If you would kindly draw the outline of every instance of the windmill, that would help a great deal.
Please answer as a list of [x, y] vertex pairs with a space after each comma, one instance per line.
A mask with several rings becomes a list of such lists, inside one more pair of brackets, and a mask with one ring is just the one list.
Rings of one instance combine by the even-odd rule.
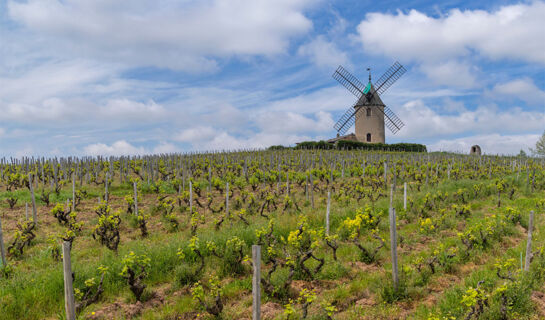
[[369, 67], [369, 81], [367, 85], [363, 85], [358, 79], [340, 65], [334, 73], [333, 78], [339, 82], [357, 97], [357, 101], [343, 115], [334, 126], [338, 133], [338, 137], [343, 136], [350, 127], [355, 124], [355, 133], [357, 141], [372, 143], [385, 143], [385, 125], [394, 134], [398, 132], [405, 124], [382, 102], [380, 96], [407, 71], [400, 63], [396, 62], [373, 84], [371, 82], [371, 75]]

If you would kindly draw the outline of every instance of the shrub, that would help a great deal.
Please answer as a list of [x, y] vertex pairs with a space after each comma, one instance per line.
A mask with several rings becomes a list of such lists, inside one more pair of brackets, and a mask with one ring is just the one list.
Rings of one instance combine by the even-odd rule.
[[70, 208], [66, 209], [64, 208], [63, 204], [59, 203], [58, 202], [52, 210], [51, 209], [51, 214], [58, 220], [59, 224], [64, 225], [68, 224], [69, 220], [69, 216], [71, 212]]
[[105, 214], [100, 216], [98, 223], [95, 227], [92, 234], [93, 239], [98, 239], [102, 245], [104, 245], [109, 249], [116, 252], [120, 241], [119, 227], [121, 222], [120, 211], [112, 214]]
[[31, 242], [36, 236], [33, 231], [35, 227], [33, 220], [21, 222], [17, 223], [17, 229], [15, 233], [13, 241], [7, 249], [8, 253], [13, 256], [17, 257], [22, 255], [25, 247], [30, 246]]
[[104, 277], [107, 272], [108, 268], [103, 266], [99, 266], [98, 269], [100, 275], [100, 279], [97, 284], [97, 282], [94, 277], [87, 279], [84, 283], [84, 288], [80, 289], [78, 288], [74, 288], [74, 294], [77, 301], [76, 305], [76, 312], [78, 313], [82, 311], [86, 307], [93, 303], [97, 302], [104, 291], [103, 286]]
[[122, 262], [123, 268], [120, 274], [122, 277], [126, 279], [130, 287], [131, 292], [136, 296], [137, 301], [141, 301], [141, 297], [146, 287], [146, 286], [143, 282], [148, 275], [148, 270], [150, 266], [151, 259], [144, 255], [137, 255], [132, 251], [127, 255], [125, 256]]
[[223, 257], [223, 262], [221, 266], [222, 273], [226, 275], [242, 275], [245, 271], [244, 265], [242, 263], [245, 257], [243, 251], [246, 245], [244, 241], [239, 238], [235, 236], [230, 239], [226, 241]]
[[214, 276], [210, 278], [206, 292], [205, 289], [201, 283], [197, 282], [191, 290], [192, 295], [193, 299], [197, 301], [201, 307], [209, 313], [213, 315], [217, 318], [219, 317], [223, 309], [222, 292], [218, 278]]

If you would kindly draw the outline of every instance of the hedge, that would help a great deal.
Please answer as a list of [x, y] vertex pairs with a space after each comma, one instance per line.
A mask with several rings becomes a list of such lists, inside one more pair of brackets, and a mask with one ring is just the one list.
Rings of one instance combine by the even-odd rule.
[[[348, 140], [341, 140], [333, 144], [327, 142], [322, 140], [323, 141], [306, 141], [298, 144], [293, 149], [319, 149], [328, 150], [332, 149], [341, 150], [369, 150], [392, 151], [417, 152], [427, 152], [426, 146], [421, 144], [403, 143], [392, 144], [372, 143], [374, 144]], [[274, 146], [269, 149], [278, 149], [278, 146]]]

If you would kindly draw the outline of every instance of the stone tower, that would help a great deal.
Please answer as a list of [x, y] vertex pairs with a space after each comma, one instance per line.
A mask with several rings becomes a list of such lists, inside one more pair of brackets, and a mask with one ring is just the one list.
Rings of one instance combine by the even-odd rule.
[[470, 155], [481, 155], [482, 151], [481, 152], [481, 147], [479, 145], [475, 145], [471, 147], [470, 151]]
[[362, 96], [355, 107], [361, 109], [356, 117], [355, 126], [355, 133], [358, 141], [366, 143], [385, 143], [385, 128], [384, 109], [385, 105], [377, 94], [374, 94], [375, 90], [371, 82], [369, 82], [368, 87], [370, 88], [368, 92], [372, 94], [372, 99], [364, 104], [365, 96]]

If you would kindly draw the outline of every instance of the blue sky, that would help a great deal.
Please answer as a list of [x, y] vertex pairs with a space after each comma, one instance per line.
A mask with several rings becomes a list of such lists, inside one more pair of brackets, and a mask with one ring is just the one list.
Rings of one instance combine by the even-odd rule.
[[387, 142], [412, 142], [426, 144], [430, 150], [468, 151], [471, 145], [480, 143], [485, 153], [513, 154], [533, 146], [545, 129], [545, 3], [541, 1], [404, 1], [334, 1], [278, 0], [133, 1], [89, 0], [0, 1], [0, 146], [2, 156], [116, 155], [266, 147], [275, 144], [289, 145], [299, 141], [330, 138], [336, 135], [332, 125], [354, 101], [354, 97], [330, 76], [340, 63], [364, 82], [367, 77], [366, 67], [371, 67], [376, 80], [396, 59], [409, 71], [382, 96], [383, 100], [407, 125], [395, 135], [387, 133]]

